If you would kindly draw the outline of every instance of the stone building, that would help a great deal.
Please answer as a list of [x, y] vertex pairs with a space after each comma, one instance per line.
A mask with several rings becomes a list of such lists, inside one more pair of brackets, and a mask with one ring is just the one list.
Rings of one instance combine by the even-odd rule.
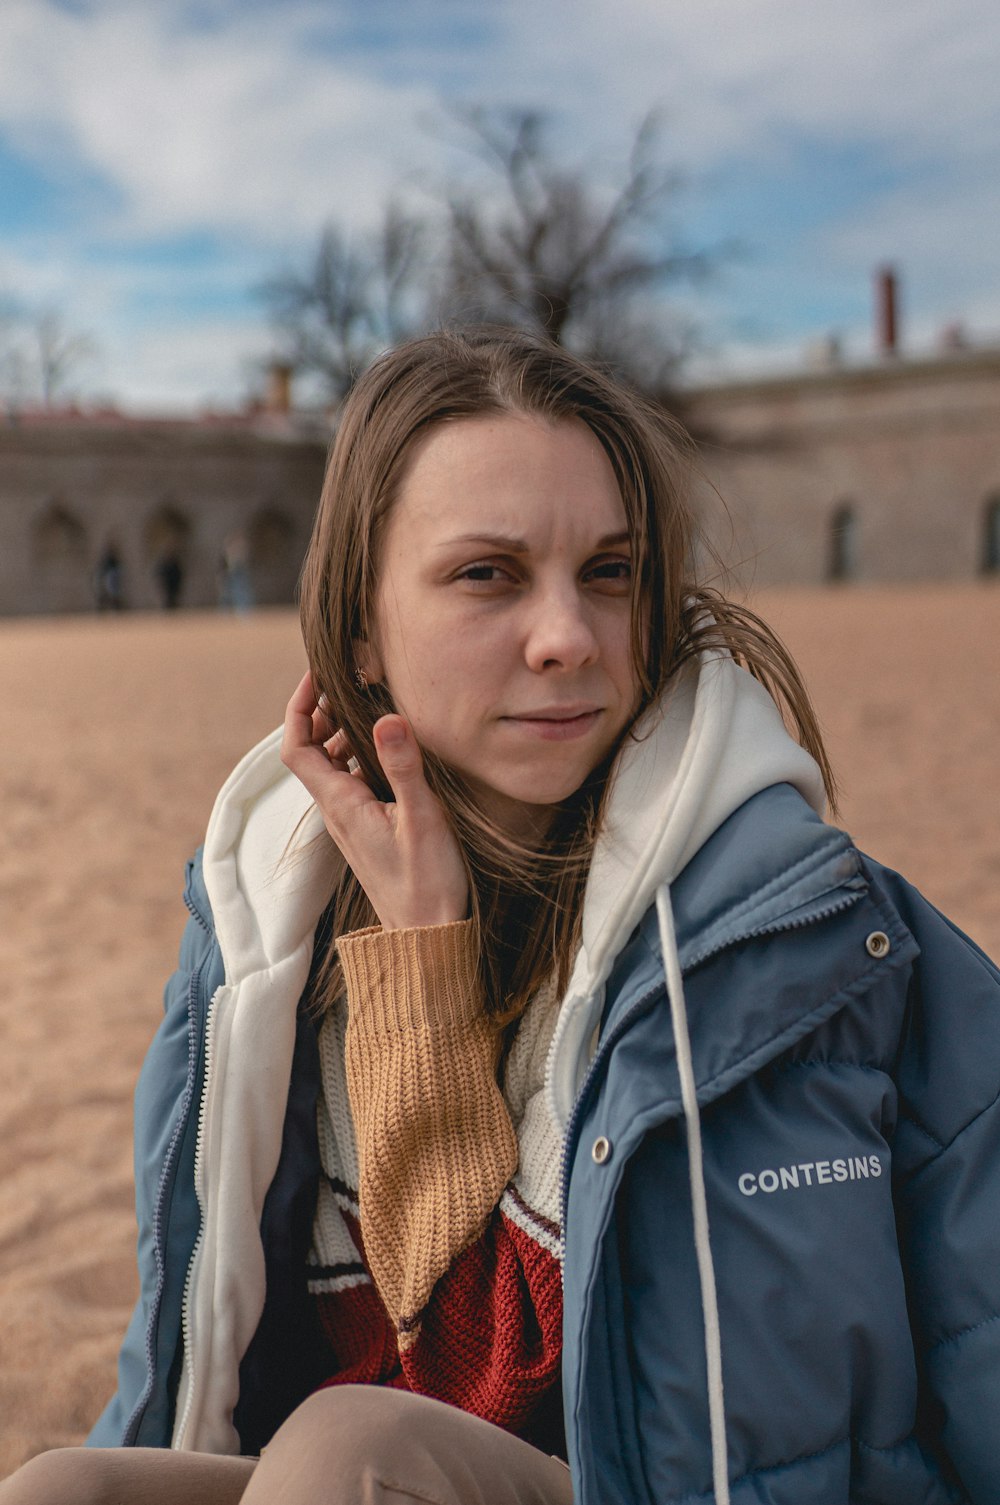
[[1000, 573], [1000, 349], [960, 350], [922, 361], [891, 358], [873, 366], [705, 388], [693, 395], [689, 418], [702, 435], [700, 494], [708, 529], [724, 559], [735, 561], [744, 582], [760, 585], [833, 581], [890, 582], [961, 579]]
[[272, 604], [290, 602], [321, 488], [326, 438], [299, 434], [289, 423], [231, 420], [188, 422], [126, 421], [117, 416], [46, 415], [0, 425], [0, 615], [93, 610], [103, 585], [107, 605], [116, 593], [127, 608], [158, 608], [172, 595], [181, 606]]
[[[963, 350], [923, 362], [889, 357], [877, 365], [716, 386], [690, 394], [689, 417], [702, 439], [697, 490], [709, 535], [746, 585], [963, 579], [1000, 573], [1000, 350]], [[173, 583], [180, 606], [290, 603], [320, 490], [329, 432], [274, 410], [253, 417], [191, 422], [139, 422], [115, 416], [28, 416], [0, 427], [0, 615], [91, 610], [96, 604], [101, 563], [114, 557], [124, 605], [145, 609], [161, 606]]]

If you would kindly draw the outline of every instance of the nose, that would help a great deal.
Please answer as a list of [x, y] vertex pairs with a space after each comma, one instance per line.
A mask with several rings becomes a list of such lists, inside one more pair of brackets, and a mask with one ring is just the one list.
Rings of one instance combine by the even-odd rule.
[[594, 662], [599, 654], [598, 641], [589, 617], [588, 606], [576, 590], [557, 590], [539, 592], [532, 611], [525, 646], [525, 660], [534, 673], [555, 669], [575, 670]]

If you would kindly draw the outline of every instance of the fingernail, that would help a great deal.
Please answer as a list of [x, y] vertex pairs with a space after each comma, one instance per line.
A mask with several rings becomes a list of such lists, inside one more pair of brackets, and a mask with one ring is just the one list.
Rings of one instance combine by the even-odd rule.
[[388, 720], [379, 727], [379, 738], [382, 743], [387, 745], [403, 743], [407, 737], [404, 723], [399, 720]]

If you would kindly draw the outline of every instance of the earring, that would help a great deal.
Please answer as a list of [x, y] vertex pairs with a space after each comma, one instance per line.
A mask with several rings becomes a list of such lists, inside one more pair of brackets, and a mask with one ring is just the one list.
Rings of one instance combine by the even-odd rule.
[[357, 666], [354, 676], [356, 685], [359, 690], [363, 692], [367, 691], [369, 687], [369, 683], [367, 675], [363, 668]]

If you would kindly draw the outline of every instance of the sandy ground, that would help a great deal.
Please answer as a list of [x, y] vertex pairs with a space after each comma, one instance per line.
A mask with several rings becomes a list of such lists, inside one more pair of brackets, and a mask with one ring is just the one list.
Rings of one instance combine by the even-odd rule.
[[[2, 709], [0, 868], [0, 1301], [0, 1476], [43, 1447], [81, 1441], [113, 1388], [116, 1347], [134, 1297], [130, 1124], [132, 1088], [145, 1045], [159, 1021], [161, 983], [171, 968], [185, 913], [179, 899], [184, 860], [200, 839], [216, 788], [240, 754], [276, 723], [304, 664], [293, 615], [279, 612], [241, 620], [204, 616], [0, 623], [0, 702]], [[843, 788], [842, 822], [862, 845], [912, 878], [986, 948], [1000, 954], [1000, 589], [965, 586], [906, 590], [772, 592], [756, 602], [784, 635], [809, 679]]]

